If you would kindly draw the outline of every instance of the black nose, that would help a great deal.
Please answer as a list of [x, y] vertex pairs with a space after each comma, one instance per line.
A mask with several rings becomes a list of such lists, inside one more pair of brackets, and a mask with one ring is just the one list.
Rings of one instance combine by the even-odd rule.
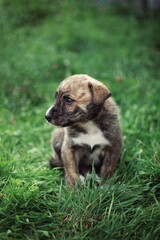
[[52, 117], [51, 115], [47, 114], [46, 116], [45, 114], [45, 118], [49, 123], [51, 121]]

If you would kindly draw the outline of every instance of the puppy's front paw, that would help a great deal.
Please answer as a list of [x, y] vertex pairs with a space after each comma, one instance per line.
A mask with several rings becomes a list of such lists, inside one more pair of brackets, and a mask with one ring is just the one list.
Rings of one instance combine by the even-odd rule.
[[78, 182], [79, 178], [77, 174], [68, 175], [67, 173], [66, 178], [66, 179], [68, 183], [69, 187], [71, 187], [71, 188], [75, 186]]

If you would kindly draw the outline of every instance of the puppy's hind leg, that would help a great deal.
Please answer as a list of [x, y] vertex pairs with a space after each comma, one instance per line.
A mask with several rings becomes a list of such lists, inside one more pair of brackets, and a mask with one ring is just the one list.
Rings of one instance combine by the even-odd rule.
[[64, 134], [62, 130], [63, 129], [56, 129], [53, 134], [52, 141], [51, 139], [51, 144], [54, 154], [53, 152], [53, 157], [50, 161], [50, 167], [53, 168], [59, 167], [63, 167], [63, 164], [61, 156], [61, 150], [63, 142]]
[[58, 154], [54, 154], [56, 155], [49, 161], [50, 167], [51, 168], [58, 168], [56, 167], [60, 168], [63, 167], [63, 164], [61, 160], [58, 156], [55, 156]]

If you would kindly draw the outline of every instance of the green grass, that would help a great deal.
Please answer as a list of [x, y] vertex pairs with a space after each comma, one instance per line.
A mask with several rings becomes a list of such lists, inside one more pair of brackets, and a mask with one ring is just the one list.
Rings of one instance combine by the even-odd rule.
[[[138, 17], [130, 13], [123, 15], [113, 9], [95, 6], [84, 1], [83, 4], [75, 1], [50, 2], [35, 1], [18, 1], [10, 2], [0, 0], [0, 22], [1, 30], [0, 47], [1, 51], [0, 58], [1, 65], [0, 70], [0, 164], [0, 239], [4, 240], [33, 239], [39, 240], [52, 239], [113, 239], [140, 239], [147, 240], [160, 239], [160, 145], [160, 111], [159, 107], [160, 77], [160, 70], [159, 66], [160, 58], [159, 19]], [[48, 161], [51, 157], [50, 140], [53, 127], [44, 120], [45, 111], [52, 104], [54, 92], [60, 81], [69, 75], [76, 73], [85, 73], [104, 82], [110, 89], [121, 110], [124, 144], [121, 160], [113, 177], [108, 180], [104, 188], [86, 185], [69, 190], [64, 179], [57, 170], [49, 170]], [[120, 82], [116, 81], [118, 76], [124, 79]]]

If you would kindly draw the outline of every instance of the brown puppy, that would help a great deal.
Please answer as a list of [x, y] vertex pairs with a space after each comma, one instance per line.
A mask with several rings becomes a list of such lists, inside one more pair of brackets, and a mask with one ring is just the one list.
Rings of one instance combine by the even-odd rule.
[[91, 172], [93, 165], [97, 174], [98, 172], [103, 180], [112, 175], [116, 167], [120, 155], [122, 143], [122, 138], [117, 107], [114, 101], [111, 97], [111, 93], [107, 87], [100, 82], [88, 76], [89, 75], [77, 74], [69, 77], [62, 81], [55, 95], [56, 99], [55, 105], [49, 108], [45, 116], [48, 122], [61, 127], [54, 131], [53, 140], [54, 156], [51, 162], [52, 167], [64, 167], [66, 179], [70, 186], [72, 186], [78, 181], [80, 174], [84, 176]]

